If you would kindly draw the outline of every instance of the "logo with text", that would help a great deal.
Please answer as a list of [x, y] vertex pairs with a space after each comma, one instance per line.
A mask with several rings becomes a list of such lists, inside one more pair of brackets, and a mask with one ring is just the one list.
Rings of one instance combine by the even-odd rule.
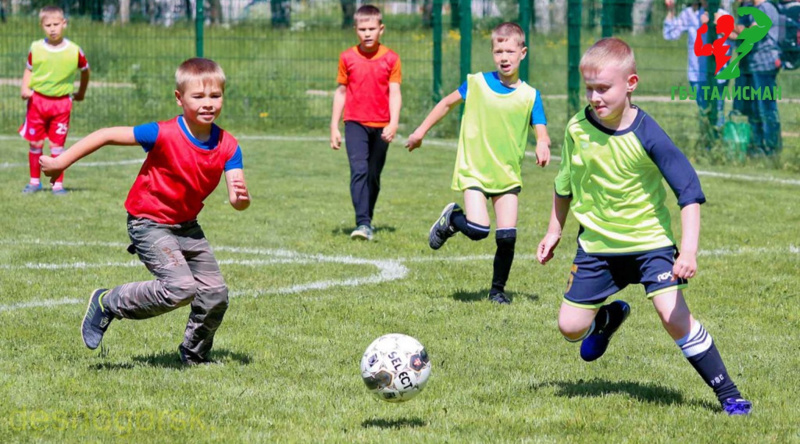
[[[732, 52], [731, 45], [726, 44], [735, 28], [735, 24], [733, 16], [726, 14], [719, 16], [716, 23], [717, 38], [711, 43], [706, 43], [703, 38], [708, 31], [708, 24], [703, 24], [697, 31], [694, 47], [694, 54], [698, 57], [708, 57], [713, 56], [715, 64], [715, 79], [719, 81], [725, 81], [738, 78], [741, 74], [739, 64], [746, 55], [751, 52], [755, 44], [766, 37], [773, 24], [772, 20], [762, 11], [755, 7], [739, 7], [738, 12], [739, 16], [748, 15], [753, 17], [754, 25], [744, 28], [735, 39], [741, 41]], [[695, 100], [699, 93], [706, 101], [723, 99], [736, 100], [781, 100], [781, 90], [780, 86], [754, 88], [750, 86], [730, 86], [726, 85], [722, 88], [715, 88], [709, 85], [704, 85], [699, 88], [682, 86], [671, 86], [671, 100]]]

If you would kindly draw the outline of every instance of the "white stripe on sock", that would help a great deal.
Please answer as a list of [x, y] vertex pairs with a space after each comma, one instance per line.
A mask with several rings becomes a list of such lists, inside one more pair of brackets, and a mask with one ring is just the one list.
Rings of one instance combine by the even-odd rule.
[[709, 334], [699, 322], [695, 321], [689, 334], [675, 342], [680, 347], [683, 354], [686, 358], [695, 356], [708, 350], [711, 346], [713, 342], [711, 335]]

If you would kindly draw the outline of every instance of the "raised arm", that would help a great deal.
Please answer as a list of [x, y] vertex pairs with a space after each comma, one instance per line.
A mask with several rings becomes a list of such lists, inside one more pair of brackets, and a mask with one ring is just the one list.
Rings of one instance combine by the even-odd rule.
[[431, 128], [443, 118], [456, 106], [461, 104], [463, 100], [459, 91], [456, 90], [438, 102], [416, 130], [409, 136], [406, 146], [410, 152], [421, 146], [424, 137]]
[[346, 99], [346, 85], [340, 83], [334, 92], [331, 121], [330, 124], [330, 145], [332, 149], [336, 150], [340, 149], [342, 137], [339, 128], [339, 124], [342, 118], [342, 115]]
[[226, 183], [229, 196], [229, 201], [232, 207], [239, 211], [243, 211], [249, 207], [251, 201], [242, 169], [237, 168], [226, 171], [225, 174]]
[[79, 141], [56, 158], [48, 156], [42, 156], [40, 159], [40, 164], [45, 175], [51, 177], [51, 183], [67, 168], [80, 159], [107, 145], [138, 145], [134, 135], [133, 127], [111, 127], [98, 130], [90, 134]]
[[381, 137], [385, 142], [392, 142], [396, 134], [399, 123], [400, 112], [402, 105], [402, 99], [400, 83], [391, 82], [389, 86], [390, 90], [389, 98], [390, 120], [389, 124], [383, 129]]

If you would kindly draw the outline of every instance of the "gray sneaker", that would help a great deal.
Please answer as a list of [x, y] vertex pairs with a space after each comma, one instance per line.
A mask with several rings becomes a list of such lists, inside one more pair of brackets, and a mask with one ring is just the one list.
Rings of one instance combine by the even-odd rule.
[[457, 232], [450, 222], [451, 216], [453, 211], [460, 210], [460, 207], [455, 203], [450, 203], [445, 206], [440, 216], [432, 226], [429, 232], [429, 246], [435, 250], [439, 249], [446, 241], [449, 238], [456, 234]]
[[23, 194], [32, 194], [41, 191], [43, 189], [41, 184], [35, 185], [28, 183], [22, 191]]
[[373, 229], [368, 225], [359, 225], [350, 235], [351, 239], [358, 239], [370, 241], [373, 239]]
[[86, 313], [82, 321], [81, 330], [83, 341], [88, 348], [93, 350], [97, 348], [102, 340], [103, 336], [114, 316], [103, 307], [102, 302], [102, 298], [109, 290], [101, 288], [93, 291], [90, 296]]

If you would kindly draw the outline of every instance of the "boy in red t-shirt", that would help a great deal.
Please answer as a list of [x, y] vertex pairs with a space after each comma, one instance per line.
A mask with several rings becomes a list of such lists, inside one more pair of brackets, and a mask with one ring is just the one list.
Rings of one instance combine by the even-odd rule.
[[[21, 98], [27, 101], [26, 119], [19, 131], [20, 135], [29, 142], [29, 158], [30, 180], [22, 192], [26, 194], [31, 194], [42, 190], [39, 161], [46, 138], [50, 140], [50, 150], [53, 157], [60, 155], [66, 142], [72, 105], [72, 100], [83, 101], [89, 80], [89, 65], [80, 47], [62, 36], [67, 24], [62, 8], [54, 6], [46, 6], [39, 12], [40, 22], [47, 38], [32, 43], [27, 58], [26, 68], [23, 75], [21, 90]], [[63, 175], [55, 180], [52, 189], [53, 195], [63, 195], [67, 192], [63, 187]], [[77, 69], [81, 72], [78, 92], [74, 93], [73, 78]]]
[[244, 178], [241, 150], [235, 138], [214, 124], [221, 111], [225, 86], [225, 74], [214, 61], [194, 57], [181, 64], [177, 71], [175, 96], [184, 113], [170, 120], [131, 127], [115, 127], [98, 130], [78, 142], [57, 158], [42, 156], [40, 160], [45, 175], [55, 177], [78, 160], [106, 145], [141, 145], [147, 153], [147, 157], [128, 195], [125, 205], [128, 215], [128, 233], [132, 243], [128, 251], [137, 253], [140, 259], [155, 276], [156, 280], [124, 284], [111, 289], [98, 289], [92, 292], [82, 324], [82, 336], [87, 348], [94, 349], [98, 347], [110, 322], [115, 319], [144, 319], [160, 315], [189, 304], [191, 309], [182, 344], [178, 346], [181, 360], [186, 365], [207, 363], [214, 336], [228, 306], [228, 290], [214, 255], [196, 218], [203, 206], [203, 201], [215, 190], [224, 172], [231, 206], [240, 211], [250, 207], [250, 198]]
[[338, 126], [344, 112], [346, 146], [351, 172], [350, 189], [352, 202], [355, 210], [356, 228], [351, 234], [352, 239], [373, 240], [373, 229], [372, 222], [374, 210], [380, 189], [380, 175], [385, 162], [389, 144], [396, 135], [402, 101], [400, 88], [401, 78], [401, 65], [399, 55], [379, 43], [385, 28], [380, 10], [373, 5], [362, 5], [354, 15], [356, 33], [359, 39], [359, 45], [349, 48], [340, 55], [337, 81], [339, 85], [334, 93], [330, 143], [332, 149], [340, 150], [342, 137]]

